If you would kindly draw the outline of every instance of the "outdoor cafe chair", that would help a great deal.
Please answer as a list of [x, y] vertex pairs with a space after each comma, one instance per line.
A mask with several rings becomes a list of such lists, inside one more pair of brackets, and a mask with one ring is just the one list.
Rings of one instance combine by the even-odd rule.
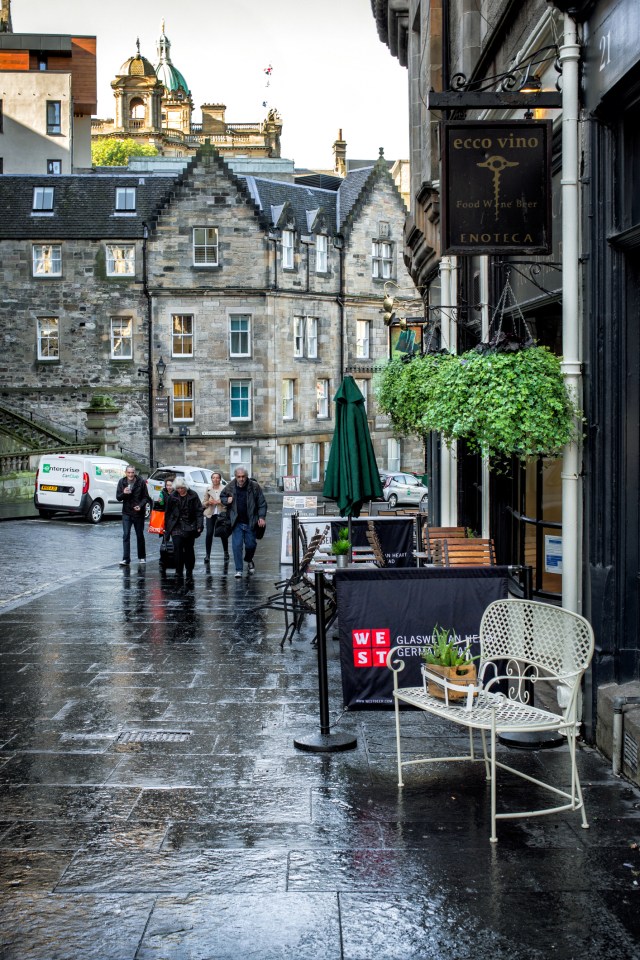
[[422, 538], [424, 546], [424, 550], [416, 552], [416, 557], [419, 567], [423, 561], [429, 564], [444, 564], [444, 554], [441, 545], [442, 540], [447, 539], [466, 539], [468, 535], [468, 529], [463, 526], [455, 526], [440, 527], [423, 525], [422, 530]]
[[277, 592], [271, 595], [261, 604], [252, 608], [251, 612], [266, 608], [284, 611], [285, 625], [280, 645], [283, 648], [287, 638], [291, 644], [295, 632], [299, 631], [305, 614], [314, 610], [310, 590], [312, 582], [307, 575], [312, 561], [331, 526], [327, 523], [323, 530], [318, 530], [308, 541], [305, 529], [301, 524], [297, 529], [302, 553], [297, 569], [290, 576], [275, 583]]
[[445, 566], [492, 566], [496, 564], [495, 551], [493, 540], [485, 538], [463, 538], [459, 537], [443, 538], [430, 541], [430, 551], [434, 558], [432, 562], [439, 563]]
[[[497, 841], [497, 821], [546, 815], [568, 811], [580, 812], [583, 829], [588, 827], [576, 759], [576, 741], [580, 725], [578, 707], [582, 679], [593, 655], [594, 639], [592, 628], [585, 618], [565, 609], [537, 601], [502, 598], [490, 604], [483, 615], [480, 627], [480, 663], [477, 683], [466, 688], [462, 699], [450, 700], [432, 693], [429, 686], [401, 687], [398, 679], [404, 667], [403, 651], [416, 648], [397, 647], [389, 651], [386, 663], [393, 672], [398, 784], [403, 787], [403, 769], [421, 764], [448, 761], [483, 761], [490, 788], [491, 843]], [[469, 753], [461, 756], [436, 756], [402, 759], [400, 713], [400, 704], [407, 704], [469, 730]], [[549, 765], [555, 782], [543, 781], [496, 758], [497, 738], [523, 733], [546, 734], [554, 733], [566, 737], [565, 764]], [[525, 795], [533, 806], [527, 810], [497, 810], [497, 771], [514, 775], [530, 784]], [[537, 684], [542, 682], [556, 693], [558, 713], [544, 706], [536, 707], [533, 692]], [[482, 752], [478, 757], [474, 751], [474, 735], [480, 733]], [[503, 788], [500, 795], [501, 803], [509, 796]], [[554, 798], [550, 804], [546, 792]]]

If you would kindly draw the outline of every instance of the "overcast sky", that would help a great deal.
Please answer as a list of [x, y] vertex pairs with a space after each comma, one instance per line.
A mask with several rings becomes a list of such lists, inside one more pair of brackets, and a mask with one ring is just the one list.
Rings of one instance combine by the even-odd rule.
[[171, 61], [183, 73], [192, 94], [197, 122], [202, 102], [225, 102], [228, 122], [254, 122], [264, 119], [269, 108], [275, 107], [283, 118], [282, 155], [305, 167], [332, 168], [332, 145], [341, 127], [350, 159], [376, 158], [380, 146], [388, 159], [408, 158], [407, 72], [379, 40], [369, 0], [179, 0], [133, 0], [129, 3], [100, 0], [11, 0], [13, 32], [89, 35], [97, 36], [98, 117], [114, 117], [114, 103], [110, 83], [125, 60], [136, 52], [136, 38], [140, 37], [141, 53], [155, 64], [162, 17], [171, 46]]

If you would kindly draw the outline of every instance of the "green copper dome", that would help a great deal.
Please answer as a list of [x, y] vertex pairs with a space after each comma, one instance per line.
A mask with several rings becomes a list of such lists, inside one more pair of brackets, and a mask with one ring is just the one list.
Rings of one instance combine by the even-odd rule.
[[161, 35], [158, 41], [158, 61], [155, 67], [155, 71], [158, 78], [166, 88], [169, 94], [174, 96], [181, 92], [184, 96], [189, 97], [190, 93], [187, 83], [181, 72], [175, 67], [171, 61], [170, 54], [170, 42], [164, 31], [164, 20], [161, 29]]

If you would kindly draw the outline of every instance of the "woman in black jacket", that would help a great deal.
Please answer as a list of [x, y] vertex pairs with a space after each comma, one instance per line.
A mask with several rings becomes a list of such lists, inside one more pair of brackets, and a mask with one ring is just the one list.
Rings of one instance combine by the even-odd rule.
[[192, 582], [195, 563], [195, 556], [194, 545], [195, 539], [201, 535], [204, 525], [203, 507], [199, 497], [195, 491], [189, 489], [184, 478], [178, 477], [175, 481], [173, 491], [169, 497], [165, 510], [165, 534], [173, 539], [175, 555], [177, 577], [181, 579], [185, 570], [187, 582]]

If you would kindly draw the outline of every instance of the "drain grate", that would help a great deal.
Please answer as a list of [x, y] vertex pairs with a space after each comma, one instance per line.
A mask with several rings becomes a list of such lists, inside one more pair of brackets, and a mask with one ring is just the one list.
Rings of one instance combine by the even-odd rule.
[[623, 762], [634, 775], [638, 769], [638, 744], [636, 740], [627, 733], [625, 733], [624, 737], [623, 758]]
[[189, 739], [191, 735], [191, 731], [128, 731], [120, 734], [116, 739], [115, 743], [165, 742], [183, 742]]

